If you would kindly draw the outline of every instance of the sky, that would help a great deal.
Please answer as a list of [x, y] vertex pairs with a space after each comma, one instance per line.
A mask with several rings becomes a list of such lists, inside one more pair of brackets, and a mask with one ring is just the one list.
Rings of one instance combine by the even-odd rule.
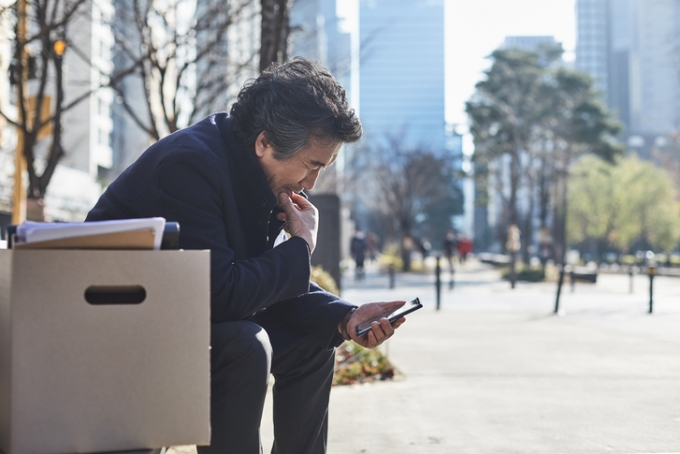
[[[483, 71], [489, 67], [490, 62], [486, 57], [501, 44], [506, 36], [529, 35], [554, 36], [557, 41], [562, 43], [565, 50], [565, 60], [572, 60], [575, 47], [576, 24], [575, 17], [575, 0], [420, 0], [425, 2], [430, 1], [444, 2], [445, 7], [446, 99], [446, 122], [461, 125], [464, 133], [466, 121], [464, 104], [474, 92], [474, 86], [483, 76]], [[345, 18], [343, 25], [346, 32], [358, 28], [358, 0], [337, 0], [337, 9], [340, 16]]]
[[[565, 60], [574, 60], [576, 27], [575, 6], [576, 0], [420, 0], [424, 2], [432, 1], [445, 3], [446, 103], [446, 122], [460, 125], [458, 131], [465, 134], [467, 119], [463, 106], [474, 92], [474, 86], [483, 76], [483, 71], [489, 67], [490, 61], [484, 58], [501, 45], [506, 36], [553, 36], [557, 41], [562, 43], [565, 50]], [[337, 0], [337, 9], [339, 16], [344, 17], [342, 24], [344, 31], [352, 31], [358, 29], [359, 0]]]
[[490, 63], [486, 57], [501, 44], [506, 36], [529, 35], [552, 35], [566, 49], [565, 59], [572, 60], [575, 47], [576, 24], [575, 19], [575, 0], [445, 0], [446, 41], [445, 45], [446, 61], [446, 122], [464, 125], [466, 121], [464, 104], [474, 92], [474, 84], [483, 77], [483, 71], [489, 67]]

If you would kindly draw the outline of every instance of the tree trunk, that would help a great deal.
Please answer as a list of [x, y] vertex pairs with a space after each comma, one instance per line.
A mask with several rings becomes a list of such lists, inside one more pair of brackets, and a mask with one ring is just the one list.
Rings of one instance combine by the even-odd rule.
[[533, 190], [530, 190], [530, 203], [528, 213], [525, 219], [523, 235], [525, 239], [522, 243], [522, 247], [523, 255], [522, 260], [525, 266], [529, 267], [531, 258], [531, 251], [533, 236], [533, 226], [534, 204]]
[[561, 181], [558, 181], [558, 193], [555, 208], [554, 228], [555, 248], [555, 260], [557, 264], [564, 266], [566, 257], [566, 245], [567, 205], [567, 178], [566, 175], [560, 178]]
[[291, 0], [261, 0], [261, 38], [260, 63], [259, 68], [261, 73], [272, 63], [283, 63], [287, 58], [287, 51], [289, 28], [289, 13], [292, 2]]
[[541, 158], [541, 174], [539, 180], [539, 206], [540, 232], [542, 235], [540, 239], [540, 251], [539, 253], [544, 274], [547, 261], [549, 257], [550, 243], [547, 233], [548, 221], [548, 215], [550, 207], [550, 178], [548, 175], [548, 166], [546, 158]]
[[[509, 218], [509, 226], [517, 226], [517, 194], [520, 176], [520, 170], [519, 147], [515, 145], [515, 149], [511, 156], [510, 183]], [[514, 289], [516, 284], [516, 267], [517, 253], [520, 248], [513, 247], [510, 252], [510, 274], [511, 288]]]

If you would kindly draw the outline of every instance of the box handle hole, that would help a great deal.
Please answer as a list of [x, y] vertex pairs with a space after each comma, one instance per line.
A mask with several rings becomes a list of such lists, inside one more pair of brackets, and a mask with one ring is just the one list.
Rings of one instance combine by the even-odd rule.
[[142, 303], [146, 297], [146, 291], [142, 286], [136, 285], [130, 286], [91, 286], [86, 289], [85, 294], [85, 299], [89, 304], [96, 305], [130, 305]]

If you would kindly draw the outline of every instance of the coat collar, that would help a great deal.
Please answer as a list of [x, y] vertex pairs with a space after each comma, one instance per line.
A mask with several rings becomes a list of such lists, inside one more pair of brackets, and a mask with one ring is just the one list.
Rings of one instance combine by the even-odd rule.
[[[277, 198], [269, 186], [263, 169], [258, 160], [254, 151], [238, 138], [232, 130], [228, 114], [224, 113], [224, 123], [220, 127], [221, 133], [227, 149], [233, 150], [233, 155], [240, 169], [244, 169], [244, 178], [255, 193], [254, 194], [269, 211], [273, 210], [278, 203]], [[299, 195], [307, 199], [310, 197], [302, 190]]]
[[224, 114], [225, 118], [220, 127], [222, 137], [225, 143], [225, 151], [230, 150], [231, 156], [241, 173], [242, 181], [246, 184], [253, 199], [256, 204], [270, 212], [274, 209], [278, 202], [267, 181], [266, 176], [253, 150], [237, 137], [231, 128], [230, 120], [227, 114]]

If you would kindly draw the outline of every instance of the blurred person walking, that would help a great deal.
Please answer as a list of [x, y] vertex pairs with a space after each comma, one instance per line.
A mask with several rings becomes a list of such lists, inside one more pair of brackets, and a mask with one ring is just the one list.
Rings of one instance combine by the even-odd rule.
[[455, 235], [454, 231], [448, 231], [443, 239], [442, 248], [445, 257], [449, 265], [449, 269], [450, 273], [454, 272], [453, 264], [453, 260], [457, 252], [458, 246], [458, 240]]
[[368, 245], [363, 233], [361, 230], [357, 230], [351, 240], [350, 251], [355, 264], [355, 280], [361, 280], [365, 278], [364, 263], [368, 249]]
[[458, 242], [458, 248], [459, 260], [460, 264], [464, 264], [466, 261], [468, 256], [473, 250], [473, 244], [471, 240], [467, 237], [461, 236]]

